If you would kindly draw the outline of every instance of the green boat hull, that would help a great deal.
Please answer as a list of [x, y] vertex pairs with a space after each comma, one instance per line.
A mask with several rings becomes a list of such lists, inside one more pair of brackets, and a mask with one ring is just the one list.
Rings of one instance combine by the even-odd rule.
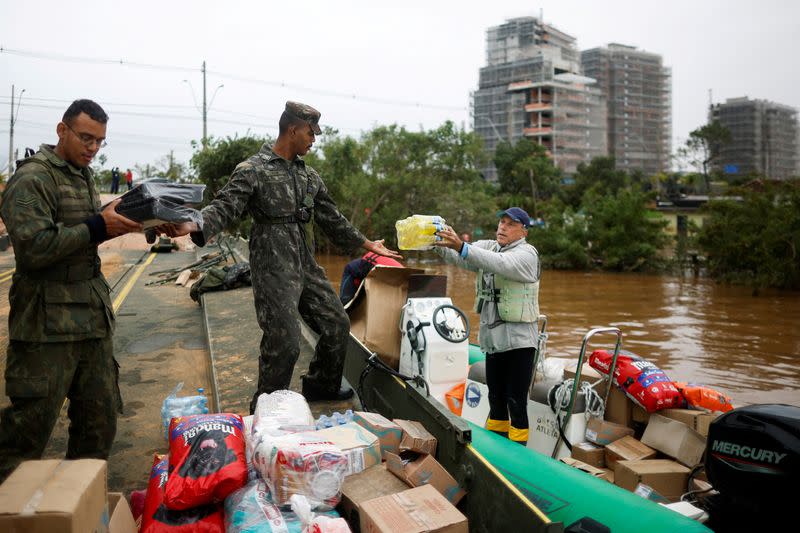
[[[351, 335], [345, 366], [345, 375], [357, 388], [360, 397], [369, 409], [389, 417], [419, 420], [438, 440], [436, 458], [469, 493], [458, 505], [469, 519], [471, 531], [525, 531], [549, 533], [562, 533], [565, 527], [585, 517], [589, 517], [607, 526], [615, 533], [710, 532], [705, 526], [625, 490], [481, 428], [453, 414], [444, 406], [426, 395], [423, 390], [381, 371], [363, 372], [371, 352]], [[470, 346], [470, 364], [485, 357], [477, 347]]]
[[568, 525], [584, 517], [589, 517], [608, 526], [615, 533], [629, 532], [633, 533], [706, 532], [711, 531], [701, 524], [605, 481], [592, 476], [537, 452], [521, 446], [471, 423], [472, 430], [472, 446], [477, 450], [552, 521]]

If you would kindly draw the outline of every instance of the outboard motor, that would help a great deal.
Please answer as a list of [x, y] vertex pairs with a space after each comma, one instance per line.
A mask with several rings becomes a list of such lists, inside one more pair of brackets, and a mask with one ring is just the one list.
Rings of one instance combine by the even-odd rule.
[[401, 314], [401, 343], [399, 371], [408, 376], [422, 376], [428, 386], [430, 395], [445, 405], [445, 393], [459, 383], [463, 383], [467, 376], [469, 355], [469, 323], [465, 314], [451, 303], [450, 298], [409, 298]]
[[705, 503], [711, 519], [709, 524], [716, 531], [767, 531], [772, 526], [786, 527], [797, 520], [796, 506], [800, 473], [800, 407], [780, 404], [764, 404], [741, 407], [723, 414], [711, 424], [708, 435], [705, 464], [708, 480], [719, 494], [706, 499]]

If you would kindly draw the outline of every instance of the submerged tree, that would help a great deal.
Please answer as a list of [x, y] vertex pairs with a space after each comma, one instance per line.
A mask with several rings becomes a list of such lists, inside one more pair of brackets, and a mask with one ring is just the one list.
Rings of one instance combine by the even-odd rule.
[[714, 201], [709, 204], [710, 217], [699, 233], [699, 243], [708, 259], [708, 272], [717, 280], [750, 286], [757, 290], [764, 287], [773, 287], [785, 289], [800, 289], [800, 183], [790, 183], [773, 186], [764, 191], [746, 191], [741, 201], [734, 200]]

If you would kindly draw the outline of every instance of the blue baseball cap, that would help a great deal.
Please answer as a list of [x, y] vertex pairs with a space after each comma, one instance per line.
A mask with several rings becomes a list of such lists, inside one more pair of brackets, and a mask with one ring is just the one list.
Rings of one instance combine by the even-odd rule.
[[532, 222], [527, 212], [519, 207], [511, 207], [503, 211], [497, 213], [498, 218], [505, 215], [509, 217], [513, 220], [522, 224], [525, 228], [529, 228], [531, 226]]

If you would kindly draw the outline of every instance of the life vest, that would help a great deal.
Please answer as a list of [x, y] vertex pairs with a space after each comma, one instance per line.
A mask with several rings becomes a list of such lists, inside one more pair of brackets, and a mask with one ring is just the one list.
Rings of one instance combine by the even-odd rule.
[[691, 383], [679, 382], [674, 382], [674, 384], [686, 400], [687, 406], [690, 409], [709, 411], [727, 412], [733, 409], [731, 398], [723, 393], [705, 386]]
[[493, 287], [486, 286], [484, 279], [484, 270], [480, 269], [476, 277], [476, 296], [474, 310], [479, 314], [485, 302], [492, 302], [496, 303], [500, 319], [505, 322], [514, 322], [533, 323], [537, 321], [539, 314], [538, 301], [539, 281], [533, 282], [522, 282], [514, 281], [496, 274], [493, 275]]
[[361, 259], [365, 261], [370, 265], [370, 269], [377, 265], [387, 266], [402, 267], [403, 265], [397, 261], [389, 257], [379, 255], [373, 252], [368, 252], [363, 255]]

